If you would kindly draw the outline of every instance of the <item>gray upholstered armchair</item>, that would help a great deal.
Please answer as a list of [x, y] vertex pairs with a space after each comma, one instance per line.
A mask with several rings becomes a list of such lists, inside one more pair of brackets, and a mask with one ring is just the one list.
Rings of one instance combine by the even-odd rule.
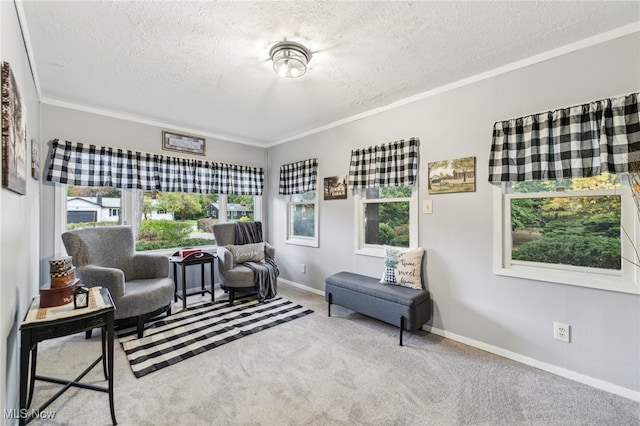
[[[220, 283], [222, 289], [229, 292], [229, 303], [233, 304], [236, 292], [253, 292], [258, 291], [255, 276], [255, 272], [246, 263], [234, 263], [234, 257], [228, 247], [238, 244], [238, 238], [236, 238], [236, 227], [235, 223], [222, 223], [213, 225], [213, 233], [216, 240]], [[264, 242], [264, 254], [271, 259], [275, 259], [275, 247]]]
[[108, 289], [116, 306], [115, 319], [120, 322], [136, 320], [138, 337], [142, 337], [145, 320], [166, 311], [170, 316], [175, 287], [173, 280], [169, 276], [169, 257], [159, 254], [135, 252], [134, 237], [130, 226], [113, 226], [73, 230], [62, 234], [62, 239], [68, 253], [73, 258], [73, 262], [76, 267], [76, 275], [82, 285], [89, 287], [100, 286]]

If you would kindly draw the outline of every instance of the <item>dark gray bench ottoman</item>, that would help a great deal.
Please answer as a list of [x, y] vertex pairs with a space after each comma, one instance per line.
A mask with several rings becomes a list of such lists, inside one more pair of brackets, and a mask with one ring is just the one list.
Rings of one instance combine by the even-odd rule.
[[380, 283], [378, 279], [348, 272], [341, 272], [325, 278], [325, 299], [328, 303], [328, 316], [331, 317], [331, 304], [337, 304], [346, 308], [371, 317], [400, 327], [400, 345], [402, 345], [403, 330], [413, 331], [418, 329], [430, 319], [431, 305], [428, 291], [399, 286]]

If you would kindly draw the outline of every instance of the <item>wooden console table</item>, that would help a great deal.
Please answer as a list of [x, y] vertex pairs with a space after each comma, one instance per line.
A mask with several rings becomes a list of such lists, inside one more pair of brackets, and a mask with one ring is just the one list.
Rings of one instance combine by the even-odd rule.
[[[28, 409], [31, 403], [34, 389], [35, 381], [39, 380], [64, 385], [61, 389], [34, 412], [41, 412], [68, 389], [74, 387], [108, 393], [112, 424], [117, 425], [114, 408], [113, 377], [114, 323], [114, 317], [115, 305], [107, 289], [95, 287], [90, 289], [89, 298], [89, 304], [88, 308], [74, 309], [73, 302], [61, 306], [46, 308], [39, 308], [39, 296], [34, 297], [25, 318], [20, 327], [21, 334], [20, 385], [19, 405], [21, 414], [19, 424], [24, 425], [30, 422], [33, 418]], [[102, 355], [73, 380], [69, 380], [42, 376], [36, 374], [37, 350], [38, 343], [46, 340], [87, 331], [95, 328], [102, 328]], [[101, 360], [105, 378], [108, 382], [107, 388], [79, 382], [85, 375], [97, 365]]]

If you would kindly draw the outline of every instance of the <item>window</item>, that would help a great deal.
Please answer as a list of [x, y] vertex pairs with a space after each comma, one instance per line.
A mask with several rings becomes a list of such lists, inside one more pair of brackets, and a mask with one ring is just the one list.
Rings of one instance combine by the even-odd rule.
[[418, 247], [418, 216], [417, 212], [418, 196], [417, 184], [413, 186], [387, 187], [366, 188], [355, 195], [356, 211], [356, 253], [384, 257], [384, 245], [399, 247]]
[[298, 194], [289, 195], [289, 200], [287, 206], [287, 236], [286, 243], [316, 247], [318, 247], [318, 213], [317, 209], [318, 203], [318, 191], [310, 191]]
[[253, 221], [255, 216], [254, 200], [254, 196], [248, 195], [226, 195], [227, 203], [227, 210], [233, 212], [233, 218], [229, 217], [229, 221]]
[[90, 226], [108, 226], [120, 223], [119, 220], [121, 201], [121, 191], [117, 189], [105, 187], [92, 187], [67, 185], [67, 196], [66, 229], [73, 229]]
[[636, 292], [634, 265], [623, 258], [630, 259], [637, 263], [633, 246], [636, 241], [633, 222], [635, 218], [633, 204], [626, 184], [621, 185], [620, 178], [612, 174], [604, 174], [590, 178], [567, 179], [554, 181], [532, 181], [503, 184], [501, 199], [501, 210], [502, 223], [495, 243], [500, 249], [496, 256], [500, 263], [496, 267], [499, 274], [605, 289]]
[[249, 196], [221, 195], [151, 191], [127, 190], [118, 190], [110, 188], [67, 185], [67, 191], [59, 191], [66, 196], [66, 223], [61, 224], [60, 229], [65, 230], [93, 226], [109, 226], [121, 224], [136, 224], [139, 230], [139, 239], [136, 244], [137, 250], [171, 249], [179, 247], [211, 245], [215, 243], [211, 229], [212, 224], [219, 222], [218, 215], [220, 210], [225, 211], [223, 217], [232, 212], [234, 220], [254, 220], [256, 213], [254, 205], [258, 204], [258, 214], [260, 210], [260, 197]]

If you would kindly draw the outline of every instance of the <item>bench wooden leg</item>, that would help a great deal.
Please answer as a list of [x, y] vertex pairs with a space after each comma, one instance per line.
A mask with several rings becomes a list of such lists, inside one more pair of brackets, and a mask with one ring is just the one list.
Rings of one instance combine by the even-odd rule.
[[331, 309], [332, 299], [332, 295], [333, 294], [329, 293], [328, 298], [328, 317], [331, 317]]
[[400, 330], [399, 345], [402, 346], [403, 346], [403, 332], [405, 321], [405, 320], [404, 316], [401, 316], [400, 323]]

